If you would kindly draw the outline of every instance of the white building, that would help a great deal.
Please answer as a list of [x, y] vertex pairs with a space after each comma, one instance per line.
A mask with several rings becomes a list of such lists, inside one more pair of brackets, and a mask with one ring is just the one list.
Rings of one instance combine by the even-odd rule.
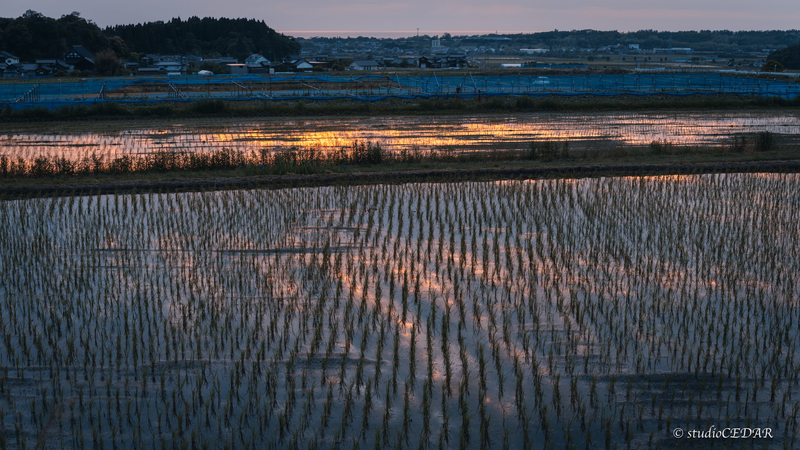
[[239, 75], [244, 75], [248, 74], [248, 68], [246, 64], [241, 64], [238, 63], [234, 64], [226, 64], [227, 67], [230, 74]]
[[169, 60], [165, 60], [154, 63], [152, 66], [158, 68], [158, 70], [162, 72], [173, 73], [178, 72], [178, 73], [187, 71], [184, 65], [178, 61]]
[[373, 60], [356, 60], [347, 68], [350, 70], [378, 70], [378, 63]]
[[537, 48], [533, 49], [519, 49], [520, 53], [531, 55], [532, 54], [540, 54], [549, 52], [549, 49]]
[[246, 57], [245, 64], [249, 67], [261, 67], [270, 65], [270, 61], [261, 55], [259, 54], [251, 54], [247, 59]]
[[313, 65], [307, 61], [305, 60], [299, 60], [292, 63], [295, 65], [295, 69], [298, 70], [302, 70], [304, 71], [313, 69]]
[[9, 52], [4, 51], [0, 51], [0, 62], [3, 62], [8, 65], [17, 64], [19, 63], [19, 58], [14, 55], [9, 53]]

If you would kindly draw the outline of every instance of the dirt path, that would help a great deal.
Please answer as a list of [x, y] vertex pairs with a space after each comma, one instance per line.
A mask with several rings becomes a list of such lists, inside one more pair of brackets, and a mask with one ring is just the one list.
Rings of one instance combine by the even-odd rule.
[[0, 199], [14, 199], [47, 196], [74, 195], [125, 194], [141, 192], [169, 192], [261, 188], [279, 188], [317, 186], [375, 184], [418, 182], [449, 182], [479, 180], [564, 178], [575, 178], [609, 176], [638, 176], [716, 173], [751, 173], [800, 172], [800, 161], [773, 161], [706, 163], [641, 164], [629, 165], [580, 165], [549, 167], [525, 168], [443, 169], [389, 172], [364, 172], [300, 175], [269, 175], [246, 177], [226, 177], [195, 179], [178, 179], [105, 182], [76, 184], [30, 185], [0, 186]]

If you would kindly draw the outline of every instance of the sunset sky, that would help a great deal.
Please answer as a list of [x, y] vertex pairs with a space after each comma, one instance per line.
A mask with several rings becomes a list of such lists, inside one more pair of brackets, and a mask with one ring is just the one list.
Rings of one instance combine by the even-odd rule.
[[748, 30], [793, 29], [800, 27], [800, 3], [795, 0], [678, 0], [666, 1], [644, 0], [607, 0], [602, 2], [583, 0], [536, 1], [506, 0], [487, 1], [473, 0], [414, 0], [400, 1], [352, 0], [239, 0], [232, 2], [213, 0], [198, 0], [194, 2], [167, 0], [104, 1], [99, 0], [31, 0], [24, 2], [5, 2], [0, 8], [0, 17], [18, 17], [29, 8], [55, 18], [76, 11], [101, 26], [170, 19], [178, 16], [184, 19], [193, 15], [232, 18], [242, 17], [262, 19], [269, 26], [279, 31], [296, 35], [352, 35], [402, 36], [415, 34], [418, 27], [420, 34], [459, 34], [548, 31], [555, 29], [587, 29], [630, 31], [649, 29], [673, 31], [711, 29]]

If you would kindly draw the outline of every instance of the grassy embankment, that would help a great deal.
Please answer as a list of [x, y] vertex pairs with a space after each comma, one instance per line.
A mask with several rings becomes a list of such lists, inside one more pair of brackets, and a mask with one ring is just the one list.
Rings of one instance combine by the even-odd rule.
[[[796, 161], [800, 160], [800, 149], [790, 145], [780, 145], [774, 133], [762, 132], [748, 136], [734, 136], [725, 147], [676, 146], [668, 142], [655, 141], [646, 147], [572, 150], [566, 142], [533, 142], [528, 149], [465, 153], [420, 150], [389, 152], [371, 142], [357, 142], [335, 151], [311, 149], [247, 152], [225, 149], [208, 153], [163, 151], [142, 155], [113, 158], [89, 157], [78, 160], [40, 157], [32, 161], [0, 157], [0, 189], [20, 195], [26, 188], [38, 193], [44, 186], [50, 191], [60, 188], [85, 190], [95, 186], [110, 189], [130, 190], [164, 186], [171, 190], [189, 190], [206, 186], [242, 185], [250, 180], [259, 185], [320, 184], [395, 182], [414, 179], [439, 180], [473, 178], [512, 178], [529, 175], [566, 176], [573, 172], [578, 176], [597, 175], [629, 175], [639, 167], [642, 173], [693, 173], [697, 171], [716, 171], [715, 165], [731, 163], [746, 171], [770, 161], [789, 161], [785, 167], [778, 165], [768, 170], [796, 170]], [[298, 177], [308, 177], [306, 181], [298, 181]]]

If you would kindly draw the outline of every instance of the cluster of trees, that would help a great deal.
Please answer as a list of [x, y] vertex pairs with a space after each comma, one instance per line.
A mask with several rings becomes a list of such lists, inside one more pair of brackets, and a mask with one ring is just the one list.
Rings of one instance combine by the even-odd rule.
[[787, 69], [800, 69], [800, 44], [796, 44], [777, 51], [769, 55], [769, 59], [777, 62]]
[[300, 44], [292, 38], [276, 32], [261, 21], [250, 19], [202, 18], [192, 17], [185, 21], [175, 18], [170, 21], [108, 27], [104, 31], [91, 21], [82, 18], [79, 12], [74, 12], [57, 19], [47, 17], [35, 11], [29, 10], [19, 18], [0, 18], [0, 48], [20, 57], [24, 61], [60, 57], [73, 45], [82, 45], [96, 55], [102, 54], [107, 61], [109, 53], [118, 58], [133, 58], [146, 53], [175, 54], [197, 54], [203, 56], [231, 56], [242, 60], [254, 52], [260, 52], [268, 57], [277, 58], [300, 52]]
[[28, 10], [20, 18], [0, 18], [0, 49], [5, 50], [19, 57], [25, 61], [32, 61], [36, 59], [53, 58], [59, 57], [68, 50], [70, 46], [78, 44], [83, 46], [94, 53], [109, 49], [122, 56], [128, 52], [126, 45], [120, 38], [108, 35], [95, 24], [81, 17], [79, 12], [74, 12], [57, 19], [47, 17], [35, 11]]
[[300, 45], [295, 39], [276, 32], [262, 21], [252, 19], [200, 18], [194, 16], [184, 21], [177, 17], [167, 22], [159, 21], [133, 25], [120, 25], [106, 28], [106, 34], [110, 36], [120, 36], [134, 51], [143, 53], [216, 55], [228, 55], [242, 60], [253, 53], [260, 53], [269, 58], [280, 58], [300, 51]]

